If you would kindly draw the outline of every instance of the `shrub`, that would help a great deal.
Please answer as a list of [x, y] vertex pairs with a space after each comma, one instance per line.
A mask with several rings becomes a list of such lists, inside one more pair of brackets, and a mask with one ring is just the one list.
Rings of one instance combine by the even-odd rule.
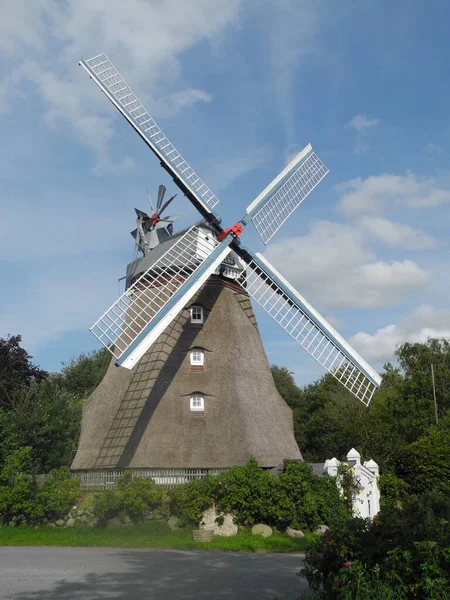
[[450, 495], [450, 425], [447, 418], [441, 426], [432, 426], [427, 434], [420, 437], [406, 448], [401, 458], [401, 463], [398, 468], [400, 473], [410, 485], [411, 490], [415, 493], [421, 493], [430, 489], [435, 489], [446, 495]]
[[169, 509], [171, 514], [178, 517], [183, 524], [198, 524], [202, 518], [204, 511], [215, 503], [216, 497], [215, 489], [219, 483], [216, 477], [207, 475], [201, 479], [194, 480], [186, 484], [174, 487], [168, 491]]
[[37, 492], [37, 485], [33, 472], [33, 466], [31, 458], [31, 448], [25, 447], [12, 452], [8, 457], [0, 473], [0, 478], [5, 485], [0, 486], [0, 517], [3, 522], [7, 522], [14, 518], [19, 522], [33, 522], [44, 516], [43, 511], [36, 500]]
[[404, 480], [391, 473], [386, 474], [381, 474], [378, 479], [378, 484], [380, 491], [380, 503], [382, 507], [387, 506], [401, 508], [406, 501], [407, 503], [409, 496], [409, 486]]
[[157, 487], [152, 479], [148, 478], [133, 477], [131, 473], [126, 473], [119, 478], [117, 485], [117, 492], [120, 510], [134, 519], [138, 519], [143, 520], [144, 516], [152, 509], [159, 505], [162, 499], [162, 492]]
[[219, 512], [232, 512], [238, 524], [246, 526], [261, 522], [284, 529], [289, 526], [304, 529], [315, 529], [320, 523], [335, 524], [346, 519], [349, 514], [333, 478], [314, 476], [310, 466], [303, 463], [292, 461], [286, 461], [283, 472], [275, 477], [267, 470], [261, 469], [255, 459], [251, 459], [246, 465], [232, 468], [228, 471], [219, 475], [206, 477], [178, 487], [169, 491], [171, 513], [179, 517], [183, 522], [199, 523], [205, 510], [214, 504]]
[[286, 497], [289, 508], [280, 521], [280, 525], [284, 527], [291, 525], [298, 528], [314, 530], [318, 525], [324, 523], [328, 526], [336, 525], [346, 520], [351, 514], [344, 499], [340, 493], [334, 478], [326, 476], [320, 477], [314, 475], [310, 466], [303, 463], [286, 460], [283, 473], [278, 476], [278, 485], [281, 490], [281, 495]]
[[58, 469], [53, 469], [43, 484], [39, 489], [37, 494], [36, 501], [42, 509], [44, 515], [48, 518], [57, 518], [65, 514], [73, 503], [79, 493], [80, 487], [79, 480], [71, 477], [68, 467], [61, 467]]
[[142, 520], [148, 513], [152, 509], [159, 505], [162, 499], [162, 492], [157, 487], [152, 479], [148, 478], [133, 477], [132, 473], [127, 472], [117, 479], [117, 490], [108, 490], [94, 495], [94, 513], [97, 518], [104, 522], [113, 517], [123, 513], [135, 520]]
[[100, 492], [94, 495], [93, 502], [94, 515], [102, 522], [104, 522], [111, 518], [116, 517], [120, 510], [120, 506], [119, 493], [115, 490], [105, 490], [107, 491]]
[[67, 512], [79, 492], [79, 482], [71, 478], [67, 467], [52, 470], [42, 487], [38, 488], [34, 473], [14, 472], [19, 464], [24, 469], [29, 458], [28, 449], [22, 449], [12, 454], [2, 470], [2, 477], [8, 476], [8, 485], [0, 486], [0, 517], [3, 522], [16, 518], [16, 522], [33, 523], [41, 521], [44, 517], [55, 518], [61, 516]]
[[386, 590], [394, 590], [398, 598], [415, 598], [425, 600], [440, 600], [445, 598], [444, 589], [450, 589], [450, 533], [448, 525], [450, 518], [450, 499], [436, 493], [429, 493], [419, 497], [413, 497], [402, 509], [388, 505], [382, 508], [379, 515], [372, 521], [354, 518], [349, 520], [344, 526], [331, 528], [306, 555], [305, 564], [302, 574], [306, 576], [311, 587], [321, 592], [322, 598], [368, 598], [377, 596], [365, 595], [357, 596], [357, 591], [365, 586], [377, 586]]

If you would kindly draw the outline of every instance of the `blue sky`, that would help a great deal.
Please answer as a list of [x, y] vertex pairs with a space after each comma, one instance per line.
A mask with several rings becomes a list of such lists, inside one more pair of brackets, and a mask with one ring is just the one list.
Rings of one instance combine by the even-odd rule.
[[[87, 329], [118, 295], [118, 281], [133, 253], [134, 206], [147, 209], [146, 187], [155, 194], [160, 182], [173, 194], [176, 190], [153, 156], [76, 63], [105, 51], [177, 147], [222, 201], [217, 208], [226, 223], [234, 223], [261, 189], [283, 168], [291, 155], [310, 142], [331, 172], [264, 249], [249, 227], [243, 243], [264, 254], [377, 370], [392, 357], [397, 343], [424, 340], [429, 336], [450, 336], [448, 229], [450, 220], [450, 126], [448, 102], [450, 95], [450, 41], [447, 30], [450, 8], [446, 1], [316, 1], [162, 0], [94, 1], [18, 0], [0, 3], [0, 123], [3, 138], [0, 150], [0, 263], [3, 299], [0, 315], [0, 335], [22, 333], [24, 345], [44, 369], [57, 370], [72, 357], [99, 347]], [[256, 311], [269, 360], [294, 370], [298, 383], [313, 381], [323, 373], [266, 315]], [[171, 207], [184, 216], [176, 223], [184, 227], [198, 217], [182, 196]]]

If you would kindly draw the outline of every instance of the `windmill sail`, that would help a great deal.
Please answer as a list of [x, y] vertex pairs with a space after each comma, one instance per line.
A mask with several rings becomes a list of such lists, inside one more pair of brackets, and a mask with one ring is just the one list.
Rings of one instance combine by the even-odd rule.
[[381, 384], [381, 378], [308, 302], [258, 253], [254, 255], [246, 250], [240, 250], [241, 254], [247, 264], [245, 270], [238, 281], [244, 286], [251, 297], [304, 349], [320, 364], [335, 377], [358, 399], [366, 405], [369, 404], [375, 390]]
[[117, 360], [116, 364], [131, 369], [197, 291], [220, 264], [230, 251], [230, 235], [220, 242], [200, 228], [194, 226], [185, 233], [129, 287], [103, 315], [92, 325], [91, 330], [101, 343], [111, 351]]
[[185, 160], [169, 140], [126, 83], [114, 66], [104, 54], [100, 55], [79, 63], [89, 74], [95, 82], [162, 162], [181, 188], [190, 192], [190, 199], [199, 205], [209, 214], [218, 202], [217, 198]]
[[308, 144], [289, 164], [259, 195], [246, 209], [247, 214], [246, 221], [251, 220], [265, 245], [295, 210], [327, 174], [328, 170], [312, 149], [312, 145]]

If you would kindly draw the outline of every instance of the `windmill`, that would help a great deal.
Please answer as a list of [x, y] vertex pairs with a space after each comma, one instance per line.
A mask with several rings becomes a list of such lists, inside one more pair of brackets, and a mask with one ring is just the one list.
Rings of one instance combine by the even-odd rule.
[[[224, 437], [223, 444], [233, 445], [239, 438], [243, 447], [242, 458], [228, 458], [237, 461], [252, 453], [266, 466], [273, 466], [285, 458], [301, 458], [293, 437], [291, 413], [275, 391], [249, 299], [253, 299], [306, 351], [360, 401], [368, 405], [381, 378], [364, 360], [261, 254], [252, 252], [241, 244], [240, 237], [246, 226], [251, 222], [265, 245], [329, 171], [308, 144], [247, 208], [243, 218], [226, 228], [214, 209], [219, 200], [174, 147], [105, 55], [101, 54], [80, 64], [148, 146], [183, 193], [200, 213], [201, 221], [174, 235], [172, 227], [173, 219], [160, 216], [173, 198], [163, 204], [164, 187], [160, 186], [157, 203], [151, 216], [137, 210], [137, 228], [132, 234], [136, 240], [134, 261], [128, 265], [126, 290], [94, 324], [90, 330], [114, 356], [115, 365], [110, 365], [103, 391], [88, 405], [78, 453], [72, 468], [77, 469], [111, 466], [169, 466], [206, 467], [215, 441], [206, 434], [202, 439], [207, 448], [198, 459], [192, 460], [193, 446], [181, 453], [171, 452], [178, 436], [167, 433], [174, 424], [169, 421], [178, 409], [164, 400], [173, 386], [179, 398], [184, 397], [180, 381], [181, 364], [169, 371], [175, 355], [190, 352], [202, 335], [199, 331], [186, 330], [186, 323], [194, 324], [193, 311], [208, 311], [211, 327], [206, 327], [202, 351], [220, 354], [224, 347], [238, 355], [240, 387], [248, 387], [239, 404], [221, 416], [221, 424], [237, 411], [247, 426], [232, 439]], [[153, 369], [139, 409], [124, 408], [120, 401], [109, 408], [120, 416], [112, 420], [102, 450], [92, 463], [99, 428], [89, 426], [88, 420], [99, 421], [98, 404], [103, 406], [103, 417], [112, 392], [133, 396], [132, 389], [145, 379], [149, 362]], [[204, 395], [194, 390], [205, 385], [189, 375], [185, 395], [190, 397], [192, 414], [206, 413]], [[250, 414], [241, 402], [251, 405], [256, 414], [265, 413], [265, 423], [255, 415], [254, 431], [249, 429]], [[280, 418], [280, 429], [270, 434], [267, 420]], [[158, 377], [166, 382], [153, 403], [149, 400], [158, 384]], [[211, 413], [217, 410], [217, 400], [209, 401]], [[213, 427], [215, 440], [223, 434], [218, 427]], [[187, 428], [186, 422], [177, 430], [181, 436]], [[241, 441], [242, 435], [250, 437], [249, 444]], [[220, 466], [220, 458], [215, 458], [212, 466]], [[169, 458], [164, 462], [159, 456], [165, 452]], [[230, 364], [226, 356], [222, 356], [222, 364]], [[213, 293], [211, 283], [221, 288]], [[224, 386], [231, 384], [232, 373]], [[241, 329], [233, 329], [237, 321]], [[153, 422], [152, 434], [147, 433]]]

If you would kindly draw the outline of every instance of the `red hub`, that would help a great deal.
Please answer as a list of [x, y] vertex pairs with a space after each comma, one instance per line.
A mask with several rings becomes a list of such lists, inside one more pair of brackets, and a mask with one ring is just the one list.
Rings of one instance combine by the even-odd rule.
[[237, 223], [231, 227], [227, 228], [222, 232], [217, 235], [217, 238], [219, 242], [223, 240], [229, 233], [232, 233], [234, 238], [237, 238], [242, 232], [244, 228], [239, 222]]

